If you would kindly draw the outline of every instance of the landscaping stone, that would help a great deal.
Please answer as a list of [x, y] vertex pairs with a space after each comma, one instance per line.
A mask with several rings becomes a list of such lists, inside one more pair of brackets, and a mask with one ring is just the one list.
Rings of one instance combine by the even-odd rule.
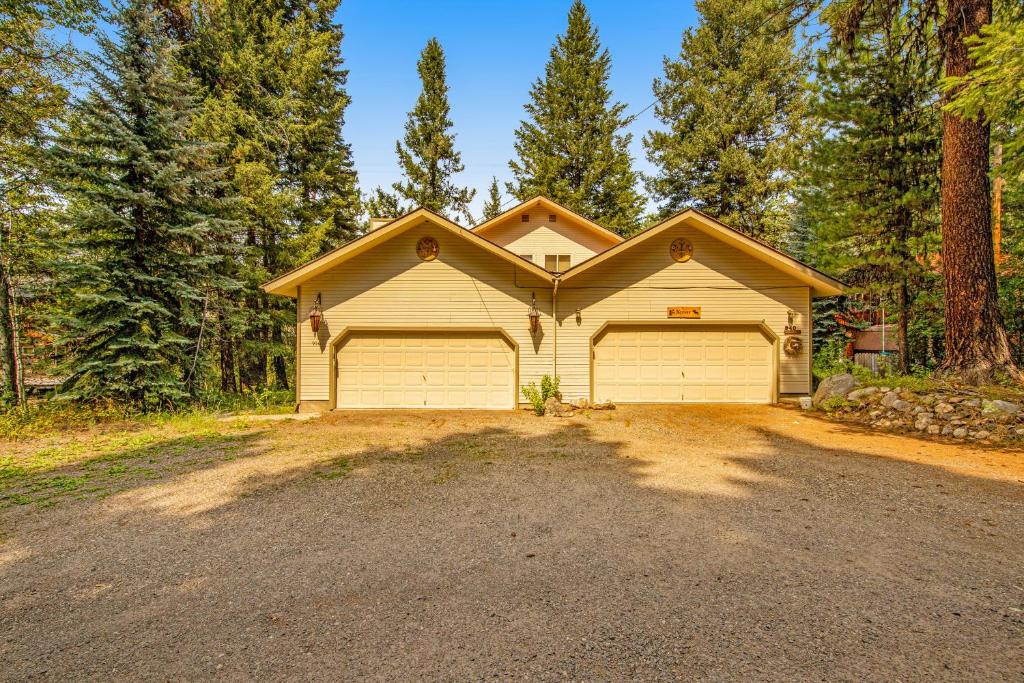
[[867, 399], [880, 392], [879, 387], [865, 387], [850, 392], [846, 397], [848, 400], [857, 401]]
[[545, 417], [563, 417], [567, 415], [569, 411], [557, 398], [552, 396], [545, 401], [544, 406], [544, 413]]
[[[876, 429], [900, 432], [909, 432], [997, 443], [1006, 439], [1018, 439], [1024, 436], [1024, 405], [1002, 400], [989, 400], [980, 398], [975, 390], [968, 388], [918, 393], [904, 389], [887, 389], [876, 387], [864, 387], [848, 391], [844, 405], [837, 406], [831, 413], [836, 419], [867, 424]], [[840, 395], [843, 388], [832, 386], [830, 390]]]
[[992, 400], [982, 402], [982, 412], [986, 414], [999, 413], [1012, 415], [1018, 413], [1021, 409], [1019, 405], [1011, 402], [1000, 400]]
[[844, 398], [852, 391], [858, 387], [860, 383], [853, 375], [848, 373], [829, 377], [822, 380], [814, 394], [813, 401], [814, 406], [820, 406], [823, 401], [836, 396]]

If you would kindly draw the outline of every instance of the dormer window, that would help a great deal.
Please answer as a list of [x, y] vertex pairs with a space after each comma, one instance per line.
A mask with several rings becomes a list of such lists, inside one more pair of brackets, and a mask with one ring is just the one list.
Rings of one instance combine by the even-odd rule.
[[545, 256], [545, 269], [552, 272], [564, 272], [570, 268], [570, 255], [561, 254], [555, 255], [549, 254]]

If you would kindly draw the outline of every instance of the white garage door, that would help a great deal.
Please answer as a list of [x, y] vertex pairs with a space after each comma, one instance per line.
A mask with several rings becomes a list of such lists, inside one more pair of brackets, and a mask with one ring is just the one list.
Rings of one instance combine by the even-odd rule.
[[496, 333], [357, 332], [343, 341], [337, 354], [337, 408], [456, 408], [511, 409], [514, 401], [514, 351], [505, 339]]
[[678, 326], [619, 326], [610, 328], [596, 341], [594, 349], [594, 398], [599, 401], [668, 403], [695, 402], [771, 403], [772, 359], [772, 344], [758, 329], [723, 326], [682, 327]]

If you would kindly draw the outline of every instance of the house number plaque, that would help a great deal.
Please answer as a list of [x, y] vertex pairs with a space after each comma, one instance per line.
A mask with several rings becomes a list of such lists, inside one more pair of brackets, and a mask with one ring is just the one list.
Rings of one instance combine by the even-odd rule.
[[668, 307], [667, 314], [669, 318], [696, 319], [701, 319], [701, 307], [697, 306], [678, 306], [676, 307]]

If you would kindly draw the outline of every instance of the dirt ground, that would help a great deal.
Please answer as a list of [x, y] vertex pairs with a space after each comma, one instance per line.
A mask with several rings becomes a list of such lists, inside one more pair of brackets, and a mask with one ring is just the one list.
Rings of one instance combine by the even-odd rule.
[[[619, 680], [1024, 680], [1024, 454], [859, 432], [781, 407], [636, 407], [555, 420], [526, 413], [369, 412], [333, 414], [310, 422], [221, 423], [198, 436], [155, 431], [100, 472], [118, 486], [79, 489], [80, 495], [29, 501], [45, 484], [29, 483], [0, 514], [0, 679], [285, 679], [464, 680], [489, 678]], [[79, 444], [76, 458], [47, 474], [80, 482], [95, 463], [85, 434], [60, 437]], [[51, 444], [2, 444], [17, 460]]]

